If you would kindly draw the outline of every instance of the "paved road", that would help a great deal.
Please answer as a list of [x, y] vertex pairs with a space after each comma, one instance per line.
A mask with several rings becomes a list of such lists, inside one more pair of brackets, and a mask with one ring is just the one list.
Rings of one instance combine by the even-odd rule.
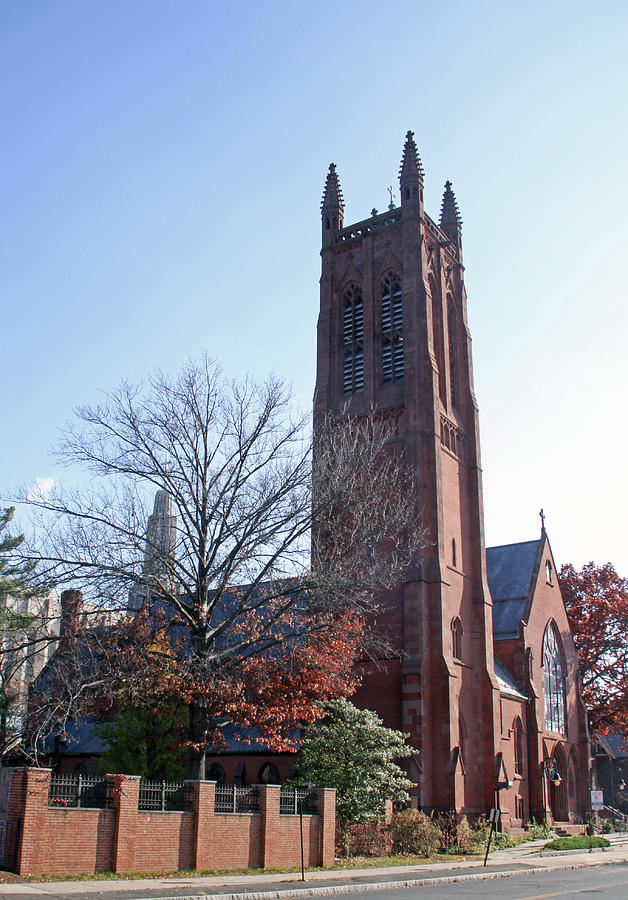
[[628, 896], [628, 864], [613, 865], [565, 871], [547, 871], [534, 875], [521, 875], [485, 881], [470, 881], [419, 887], [406, 890], [393, 890], [370, 892], [366, 895], [369, 900], [444, 900], [511, 900], [568, 900], [573, 897], [582, 900], [625, 900]]

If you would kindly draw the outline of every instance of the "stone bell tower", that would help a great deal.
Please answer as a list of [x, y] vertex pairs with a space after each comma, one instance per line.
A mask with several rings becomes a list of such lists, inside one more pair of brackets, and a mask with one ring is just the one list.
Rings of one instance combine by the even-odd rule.
[[352, 225], [344, 226], [344, 202], [335, 164], [329, 166], [322, 204], [322, 268], [317, 349], [316, 416], [347, 405], [355, 415], [375, 408], [392, 421], [392, 441], [416, 472], [416, 513], [429, 536], [418, 566], [406, 574], [402, 584], [386, 596], [386, 613], [375, 626], [386, 631], [393, 651], [379, 666], [365, 665], [365, 681], [354, 702], [379, 712], [387, 725], [407, 731], [417, 751], [409, 768], [418, 804], [425, 808], [446, 807], [470, 812], [483, 811], [491, 805], [499, 730], [499, 695], [493, 669], [491, 598], [487, 587], [477, 404], [475, 399], [462, 258], [461, 220], [450, 182], [446, 182], [439, 224], [425, 214], [423, 197], [424, 173], [412, 132], [407, 132], [399, 178], [401, 201]]

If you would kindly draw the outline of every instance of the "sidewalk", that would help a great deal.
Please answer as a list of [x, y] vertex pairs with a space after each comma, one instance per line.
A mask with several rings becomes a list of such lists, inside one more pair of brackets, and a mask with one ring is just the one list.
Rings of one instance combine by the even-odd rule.
[[519, 847], [491, 852], [486, 868], [480, 860], [398, 867], [358, 869], [343, 871], [334, 870], [306, 873], [306, 883], [301, 882], [299, 874], [263, 874], [185, 878], [149, 878], [138, 880], [87, 881], [35, 883], [5, 883], [0, 886], [0, 895], [7, 900], [22, 900], [30, 896], [94, 900], [97, 896], [109, 900], [164, 900], [171, 897], [180, 900], [210, 900], [214, 896], [224, 900], [267, 900], [322, 896], [339, 893], [362, 893], [383, 888], [408, 888], [431, 884], [499, 877], [552, 870], [563, 870], [628, 862], [628, 841], [610, 835], [612, 846], [605, 851], [575, 852], [553, 856], [540, 856], [539, 852], [546, 840], [523, 843]]

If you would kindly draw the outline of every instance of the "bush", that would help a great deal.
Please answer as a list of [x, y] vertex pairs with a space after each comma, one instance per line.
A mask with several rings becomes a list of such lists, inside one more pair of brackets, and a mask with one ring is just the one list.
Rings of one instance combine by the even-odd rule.
[[527, 828], [527, 836], [529, 840], [535, 840], [545, 838], [552, 838], [557, 837], [555, 833], [550, 827], [547, 821], [540, 822], [532, 821]]
[[607, 839], [597, 836], [578, 835], [570, 838], [559, 838], [551, 841], [544, 845], [543, 850], [572, 850], [587, 849], [605, 847], [611, 847], [610, 843]]
[[342, 830], [338, 829], [336, 842], [338, 855], [350, 856], [368, 856], [372, 857], [389, 856], [392, 850], [393, 841], [387, 825], [385, 823], [373, 824], [349, 823]]
[[[442, 810], [434, 814], [434, 821], [441, 833], [442, 841], [441, 846], [444, 852], [457, 852], [460, 850], [459, 841], [460, 836], [464, 842], [466, 839], [466, 834], [459, 834], [459, 827], [456, 813], [450, 810]], [[468, 830], [465, 825], [461, 831]]]
[[392, 840], [393, 852], [403, 854], [414, 854], [424, 857], [432, 857], [442, 844], [442, 833], [432, 818], [422, 812], [411, 809], [405, 809], [395, 814], [389, 826], [389, 830]]

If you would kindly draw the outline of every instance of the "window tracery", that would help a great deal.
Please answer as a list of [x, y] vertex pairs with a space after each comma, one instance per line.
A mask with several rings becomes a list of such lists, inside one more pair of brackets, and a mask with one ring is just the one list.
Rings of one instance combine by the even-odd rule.
[[561, 734], [566, 734], [565, 683], [564, 671], [561, 650], [555, 628], [550, 621], [546, 629], [543, 641], [544, 698], [546, 729]]

